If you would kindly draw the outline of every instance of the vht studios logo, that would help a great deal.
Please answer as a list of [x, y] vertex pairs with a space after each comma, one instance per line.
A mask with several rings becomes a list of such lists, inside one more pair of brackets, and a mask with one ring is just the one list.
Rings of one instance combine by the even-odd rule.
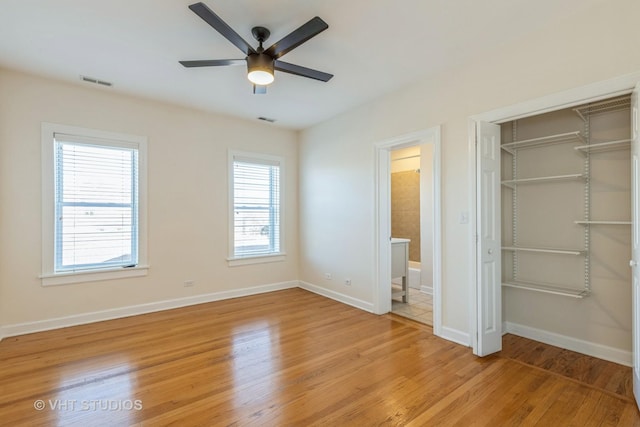
[[36, 410], [41, 411], [47, 409], [54, 411], [129, 411], [134, 410], [138, 411], [142, 409], [142, 400], [61, 400], [57, 399], [53, 400], [36, 400], [33, 405]]

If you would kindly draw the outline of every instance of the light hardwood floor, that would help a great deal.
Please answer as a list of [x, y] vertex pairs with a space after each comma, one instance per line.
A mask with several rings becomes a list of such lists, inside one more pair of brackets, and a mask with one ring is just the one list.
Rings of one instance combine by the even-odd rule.
[[[289, 290], [200, 305], [180, 309], [4, 339], [0, 344], [0, 425], [169, 425], [343, 426], [398, 425], [425, 426], [506, 426], [529, 425], [552, 426], [640, 425], [640, 417], [631, 397], [601, 386], [537, 367], [508, 355], [475, 358], [469, 349], [433, 336], [429, 327], [393, 315], [376, 316], [299, 289]], [[34, 409], [34, 401], [43, 400], [44, 410]]]

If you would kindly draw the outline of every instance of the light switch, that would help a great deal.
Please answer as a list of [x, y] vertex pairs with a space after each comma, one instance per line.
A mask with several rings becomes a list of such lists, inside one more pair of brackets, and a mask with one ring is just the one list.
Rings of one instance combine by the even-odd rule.
[[468, 224], [469, 222], [469, 212], [465, 211], [464, 211], [459, 214], [459, 223], [462, 224]]

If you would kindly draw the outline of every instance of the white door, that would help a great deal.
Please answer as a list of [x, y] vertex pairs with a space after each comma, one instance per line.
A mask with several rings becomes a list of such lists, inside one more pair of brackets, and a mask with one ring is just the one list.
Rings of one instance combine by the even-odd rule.
[[477, 284], [477, 344], [474, 348], [474, 354], [484, 356], [501, 350], [502, 341], [501, 310], [501, 259], [500, 176], [500, 126], [484, 122], [478, 122], [476, 132], [477, 190], [477, 228], [478, 232], [477, 247]]
[[629, 262], [633, 270], [632, 277], [632, 306], [633, 320], [632, 324], [633, 354], [633, 390], [636, 401], [640, 408], [640, 287], [640, 267], [638, 264], [640, 260], [640, 178], [639, 174], [640, 140], [638, 109], [638, 93], [640, 89], [640, 83], [633, 92], [632, 97], [631, 111], [632, 141], [631, 145], [632, 193], [632, 260]]

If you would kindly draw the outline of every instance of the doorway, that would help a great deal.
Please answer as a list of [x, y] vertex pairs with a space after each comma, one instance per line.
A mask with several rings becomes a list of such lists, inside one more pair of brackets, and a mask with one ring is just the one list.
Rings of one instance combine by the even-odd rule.
[[403, 239], [408, 247], [408, 267], [404, 291], [402, 277], [392, 277], [392, 313], [429, 325], [433, 325], [433, 253], [432, 249], [433, 229], [433, 148], [432, 144], [422, 144], [391, 150], [391, 227], [392, 245], [396, 245]]
[[408, 171], [414, 178], [418, 177], [421, 185], [420, 196], [420, 230], [431, 230], [431, 234], [420, 231], [420, 243], [417, 250], [420, 254], [420, 258], [426, 257], [428, 261], [413, 265], [413, 286], [409, 287], [409, 302], [411, 302], [411, 293], [428, 296], [432, 305], [430, 312], [431, 322], [436, 336], [440, 333], [440, 315], [441, 257], [441, 225], [440, 126], [380, 142], [375, 145], [377, 164], [376, 192], [377, 196], [376, 223], [377, 271], [377, 285], [374, 297], [374, 310], [378, 315], [392, 311], [391, 237], [395, 237], [392, 232], [392, 212], [391, 177], [393, 165], [392, 158], [394, 151], [397, 158], [410, 156], [400, 154], [402, 149], [421, 148], [425, 155], [418, 157], [419, 167]]
[[[490, 255], [500, 254], [500, 175], [499, 170], [500, 142], [500, 128], [495, 125], [542, 114], [592, 103], [630, 93], [638, 76], [637, 74], [584, 87], [473, 117], [474, 129], [469, 135], [474, 144], [473, 152], [477, 159], [475, 175], [477, 179], [472, 190], [473, 198], [476, 202], [474, 235], [478, 236], [475, 251], [476, 266], [472, 281], [472, 306], [476, 310], [472, 319], [472, 336], [474, 353], [483, 356], [500, 350], [504, 324], [502, 303], [501, 275], [499, 258]], [[610, 360], [613, 356], [607, 357], [608, 346], [594, 345], [581, 340], [572, 340], [585, 348], [566, 348]], [[549, 339], [557, 340], [553, 344], [558, 345], [558, 339], [567, 338], [550, 334], [543, 334], [543, 330], [529, 328], [540, 336], [533, 338], [548, 343]], [[483, 162], [494, 154], [498, 157], [498, 173], [496, 177]], [[622, 357], [617, 357], [615, 361], [628, 365], [631, 361], [631, 353], [619, 352]], [[583, 227], [590, 222], [577, 219], [572, 227]], [[512, 244], [513, 248], [502, 248], [509, 250], [524, 250]], [[496, 196], [487, 198], [487, 188]], [[614, 224], [610, 221], [590, 221], [599, 223]], [[581, 256], [585, 256], [589, 251], [579, 251]], [[512, 182], [507, 180], [503, 182], [503, 186]], [[491, 208], [490, 204], [495, 204], [498, 208]], [[545, 179], [557, 178], [551, 175]], [[534, 181], [532, 178], [521, 181]], [[499, 231], [490, 233], [490, 229]]]

